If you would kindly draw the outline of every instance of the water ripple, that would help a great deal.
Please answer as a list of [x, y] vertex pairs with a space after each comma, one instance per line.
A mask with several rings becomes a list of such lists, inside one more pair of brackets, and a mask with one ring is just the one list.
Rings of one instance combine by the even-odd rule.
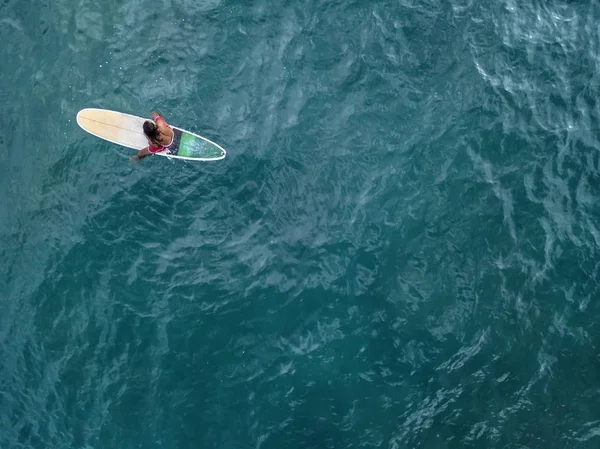
[[[598, 226], [598, 81], [598, 4], [478, 2], [468, 0], [377, 3], [235, 4], [214, 0], [148, 5], [140, 1], [102, 5], [67, 0], [31, 7], [9, 0], [0, 5], [6, 68], [0, 79], [9, 88], [0, 97], [10, 138], [0, 136], [1, 187], [6, 194], [0, 208], [0, 404], [0, 446], [5, 447], [329, 447], [592, 447], [598, 441], [594, 341], [597, 332]], [[128, 164], [128, 151], [83, 134], [72, 121], [79, 108], [97, 106], [141, 115], [158, 108], [171, 122], [224, 143], [229, 157], [217, 164], [180, 164], [155, 158]]]

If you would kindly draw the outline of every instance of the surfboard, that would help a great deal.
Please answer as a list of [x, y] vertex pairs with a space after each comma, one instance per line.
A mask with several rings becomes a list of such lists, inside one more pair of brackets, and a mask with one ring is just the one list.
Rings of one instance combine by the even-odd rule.
[[[137, 150], [148, 146], [148, 142], [143, 130], [143, 123], [148, 119], [115, 111], [93, 108], [86, 108], [77, 113], [77, 123], [85, 131], [97, 137], [118, 145]], [[172, 158], [199, 161], [213, 161], [222, 159], [226, 157], [226, 150], [208, 139], [186, 130], [170, 125], [175, 133], [174, 142], [169, 149], [155, 154]]]

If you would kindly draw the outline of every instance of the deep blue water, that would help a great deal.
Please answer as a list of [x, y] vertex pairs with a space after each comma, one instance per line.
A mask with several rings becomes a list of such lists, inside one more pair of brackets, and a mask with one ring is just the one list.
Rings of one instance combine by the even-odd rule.
[[[0, 124], [0, 448], [147, 449], [212, 448], [600, 448], [600, 294], [600, 144], [599, 137], [600, 2], [435, 0], [266, 2], [107, 0], [1, 1]], [[227, 159], [214, 163], [185, 163], [156, 158], [130, 163], [133, 152], [93, 137], [76, 126], [75, 114], [88, 106], [146, 116], [157, 108], [170, 123], [210, 138], [229, 150]]]

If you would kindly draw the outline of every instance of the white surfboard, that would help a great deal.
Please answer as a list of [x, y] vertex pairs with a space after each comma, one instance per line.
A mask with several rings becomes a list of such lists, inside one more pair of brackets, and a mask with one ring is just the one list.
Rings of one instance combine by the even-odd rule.
[[[77, 123], [85, 131], [95, 136], [113, 143], [133, 149], [139, 150], [149, 145], [143, 130], [143, 123], [148, 119], [110, 110], [87, 108], [80, 111], [77, 115]], [[174, 126], [170, 125], [176, 133], [174, 143], [169, 149], [155, 154], [172, 158], [200, 161], [213, 161], [225, 158], [227, 152], [222, 147], [206, 138]]]

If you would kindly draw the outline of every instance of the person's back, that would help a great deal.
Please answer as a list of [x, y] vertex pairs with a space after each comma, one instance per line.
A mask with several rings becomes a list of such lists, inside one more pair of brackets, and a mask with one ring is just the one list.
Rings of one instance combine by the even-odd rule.
[[149, 144], [148, 146], [138, 151], [137, 156], [132, 156], [131, 161], [138, 161], [148, 155], [167, 150], [173, 144], [174, 138], [174, 132], [170, 126], [166, 122], [157, 112], [153, 111], [152, 116], [154, 121], [147, 120], [142, 127]]

